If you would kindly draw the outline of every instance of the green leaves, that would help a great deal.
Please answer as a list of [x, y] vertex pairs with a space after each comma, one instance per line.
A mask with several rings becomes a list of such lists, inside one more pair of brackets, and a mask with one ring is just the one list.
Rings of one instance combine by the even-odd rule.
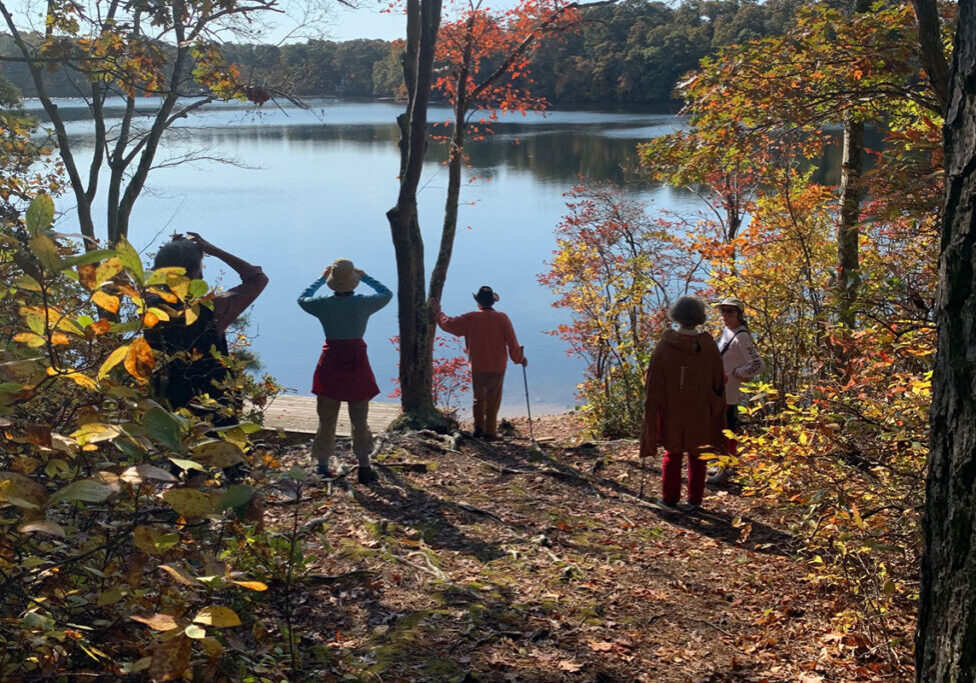
[[26, 213], [25, 220], [28, 231], [33, 237], [49, 229], [53, 221], [55, 208], [54, 203], [50, 196], [46, 194], [40, 194], [31, 202]]
[[91, 480], [79, 480], [67, 485], [51, 495], [47, 505], [52, 506], [63, 501], [82, 501], [98, 503], [105, 501], [114, 493], [113, 488]]
[[204, 517], [215, 512], [209, 496], [198, 490], [187, 488], [168, 489], [161, 497], [169, 504], [182, 516], [187, 519]]
[[116, 245], [116, 251], [119, 261], [128, 271], [136, 281], [137, 283], [142, 284], [145, 277], [141, 258], [139, 254], [124, 237]]
[[34, 234], [29, 241], [29, 247], [31, 251], [45, 269], [50, 272], [58, 271], [61, 267], [61, 262], [57, 248], [54, 243], [47, 235], [41, 234]]
[[143, 413], [142, 425], [148, 436], [175, 452], [182, 452], [181, 434], [183, 429], [183, 424], [177, 417], [155, 404]]

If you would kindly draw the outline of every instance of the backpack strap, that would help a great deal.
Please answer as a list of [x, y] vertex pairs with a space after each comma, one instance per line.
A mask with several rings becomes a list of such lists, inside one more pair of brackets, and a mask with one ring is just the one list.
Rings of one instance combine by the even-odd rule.
[[728, 350], [731, 344], [739, 334], [747, 332], [747, 329], [743, 328], [735, 332], [731, 338], [726, 342], [720, 350], [720, 355], [724, 355]]

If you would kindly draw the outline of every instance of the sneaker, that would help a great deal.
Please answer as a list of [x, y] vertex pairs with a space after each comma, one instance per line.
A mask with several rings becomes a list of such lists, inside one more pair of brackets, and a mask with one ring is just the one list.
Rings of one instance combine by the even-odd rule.
[[671, 509], [678, 509], [678, 504], [675, 502], [667, 502], [662, 498], [658, 498], [656, 502], [658, 506], [665, 507]]
[[378, 476], [374, 470], [370, 467], [365, 467], [360, 466], [357, 471], [357, 480], [360, 484], [369, 485], [378, 481]]
[[701, 503], [685, 503], [678, 506], [682, 511], [689, 512], [697, 512], [703, 509]]
[[320, 477], [325, 478], [332, 478], [333, 476], [329, 468], [327, 463], [319, 462], [316, 468], [316, 472]]

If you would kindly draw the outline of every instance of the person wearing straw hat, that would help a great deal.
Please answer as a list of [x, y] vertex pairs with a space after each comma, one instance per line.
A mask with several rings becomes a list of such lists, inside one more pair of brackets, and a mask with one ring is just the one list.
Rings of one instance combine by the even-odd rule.
[[527, 361], [517, 339], [510, 320], [507, 315], [492, 308], [500, 296], [488, 286], [483, 286], [473, 295], [479, 309], [456, 317], [450, 317], [441, 312], [438, 301], [434, 303], [437, 323], [444, 331], [457, 336], [464, 336], [472, 375], [474, 436], [490, 440], [497, 437], [497, 416], [501, 401], [504, 377], [508, 357], [516, 364], [527, 366]]
[[[392, 291], [356, 267], [350, 259], [340, 258], [326, 268], [321, 276], [304, 290], [297, 301], [301, 308], [318, 319], [325, 334], [325, 342], [313, 376], [312, 392], [316, 395], [319, 424], [312, 446], [312, 453], [317, 461], [317, 472], [324, 477], [330, 477], [329, 461], [334, 452], [336, 425], [341, 402], [347, 402], [352, 431], [353, 450], [358, 462], [357, 480], [367, 485], [378, 479], [368, 459], [374, 442], [367, 423], [369, 403], [379, 392], [368, 358], [366, 345], [363, 339], [369, 316], [386, 306], [392, 297]], [[374, 293], [365, 295], [353, 292], [361, 281], [371, 288]], [[314, 296], [323, 284], [333, 291], [330, 296]]]
[[[738, 408], [742, 397], [741, 384], [761, 374], [765, 368], [765, 364], [756, 347], [748, 328], [745, 312], [745, 304], [739, 298], [728, 297], [712, 304], [720, 313], [724, 327], [718, 344], [727, 380], [725, 393], [726, 403], [726, 419], [728, 431], [738, 434], [740, 427]], [[707, 483], [715, 485], [726, 483], [731, 475], [732, 467], [726, 466], [710, 477]], [[727, 453], [734, 458], [737, 450], [737, 439], [731, 438], [726, 440]]]
[[655, 456], [659, 444], [665, 449], [662, 465], [662, 494], [659, 504], [676, 509], [680, 498], [682, 461], [684, 453], [688, 454], [688, 504], [694, 508], [700, 507], [704, 498], [706, 463], [698, 455], [709, 446], [716, 446], [721, 442], [724, 425], [724, 379], [721, 357], [715, 342], [709, 334], [696, 329], [707, 320], [705, 304], [695, 296], [680, 296], [669, 309], [669, 317], [680, 326], [677, 330], [667, 329], [655, 345], [647, 368], [645, 401], [640, 448], [640, 460]]

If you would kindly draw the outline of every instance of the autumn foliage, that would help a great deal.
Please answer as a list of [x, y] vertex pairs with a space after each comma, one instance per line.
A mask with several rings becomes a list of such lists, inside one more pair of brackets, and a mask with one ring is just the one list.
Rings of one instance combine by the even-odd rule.
[[[616, 435], [622, 426], [633, 435], [641, 365], [652, 339], [646, 328], [661, 325], [667, 301], [689, 289], [711, 298], [734, 296], [747, 302], [750, 327], [769, 370], [754, 384], [744, 412], [748, 432], [740, 441], [739, 474], [756, 504], [781, 510], [809, 564], [810, 587], [836, 595], [834, 627], [858, 646], [859, 658], [897, 672], [909, 664], [919, 551], [932, 360], [942, 154], [937, 100], [919, 70], [911, 8], [903, 4], [850, 18], [823, 5], [801, 9], [794, 27], [784, 35], [728, 48], [678, 84], [686, 104], [687, 128], [642, 146], [643, 163], [654, 178], [687, 188], [703, 198], [703, 211], [694, 217], [657, 216], [642, 206], [631, 206], [601, 188], [575, 189], [558, 232], [556, 256], [542, 280], [562, 295], [556, 305], [570, 309], [574, 322], [558, 331], [591, 362], [581, 389], [594, 430]], [[854, 328], [837, 320], [837, 189], [814, 175], [835, 143], [832, 130], [847, 116], [878, 127], [884, 142], [871, 150], [859, 216], [859, 285]], [[647, 225], [660, 225], [658, 240], [648, 241]], [[676, 254], [685, 254], [683, 267], [674, 268]]]
[[[148, 389], [153, 371], [167, 359], [153, 353], [143, 333], [163, 321], [189, 319], [204, 306], [212, 306], [213, 293], [204, 281], [188, 279], [180, 269], [144, 270], [139, 254], [123, 239], [116, 248], [79, 254], [67, 239], [51, 229], [55, 204], [44, 194], [33, 200], [21, 225], [4, 228], [0, 236], [0, 267], [5, 285], [0, 290], [0, 422], [3, 454], [0, 458], [0, 583], [4, 618], [0, 624], [0, 678], [7, 680], [38, 679], [70, 672], [122, 677], [134, 673], [157, 680], [177, 680], [189, 671], [220, 671], [228, 645], [226, 633], [254, 625], [253, 602], [268, 585], [239, 569], [248, 553], [227, 554], [230, 534], [259, 543], [241, 512], [256, 489], [250, 484], [228, 482], [225, 468], [248, 463], [255, 478], [274, 461], [263, 449], [251, 449], [248, 436], [258, 426], [246, 423], [218, 429], [185, 409], [173, 413], [152, 399]], [[146, 304], [151, 293], [165, 302], [155, 307]]]

